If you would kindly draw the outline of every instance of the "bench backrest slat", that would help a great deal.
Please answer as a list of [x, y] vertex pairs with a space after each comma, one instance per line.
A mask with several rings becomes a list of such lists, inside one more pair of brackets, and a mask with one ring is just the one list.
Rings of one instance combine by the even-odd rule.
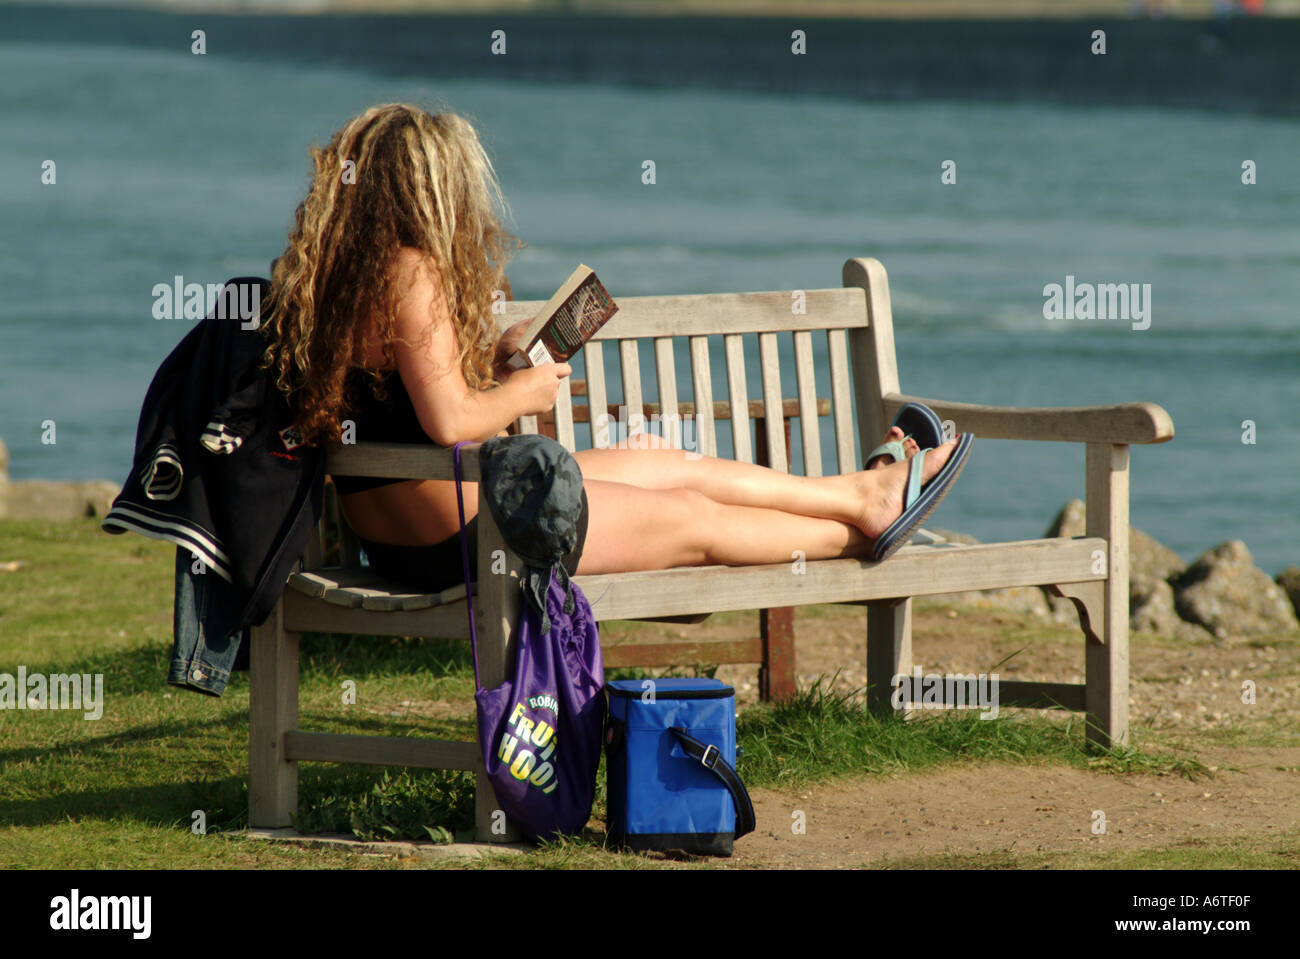
[[661, 337], [654, 340], [656, 371], [660, 408], [661, 426], [667, 435], [672, 435], [669, 431], [676, 429], [678, 424], [678, 400], [676, 382], [676, 372], [672, 337]]
[[726, 357], [734, 457], [737, 461], [752, 464], [755, 459], [751, 440], [747, 382], [743, 340], [742, 334], [727, 334], [723, 336]]
[[573, 419], [571, 387], [571, 377], [566, 377], [560, 381], [555, 410], [555, 417], [556, 439], [569, 450], [576, 449]]
[[764, 426], [767, 442], [767, 463], [771, 468], [785, 472], [789, 472], [789, 462], [785, 443], [783, 410], [784, 406], [780, 380], [780, 368], [777, 333], [767, 332], [758, 335], [759, 344], [764, 411]]
[[609, 428], [608, 402], [606, 389], [603, 348], [602, 343], [593, 341], [584, 345], [584, 354], [587, 395], [589, 406], [589, 421], [593, 446], [608, 445], [612, 438]]
[[641, 385], [638, 344], [636, 339], [627, 339], [618, 341], [620, 361], [620, 368], [623, 390], [623, 403], [626, 408], [627, 427], [629, 431], [638, 431], [644, 427], [643, 396]]
[[822, 476], [820, 436], [820, 422], [818, 416], [812, 340], [812, 333], [808, 331], [796, 331], [793, 335], [794, 342], [799, 410], [799, 429], [805, 476]]
[[[864, 327], [867, 323], [863, 291], [852, 288], [831, 288], [802, 291], [801, 312], [792, 311], [792, 291], [774, 291], [688, 295], [618, 297], [619, 312], [594, 336], [595, 341], [794, 330], [848, 329]], [[497, 319], [504, 327], [531, 318], [545, 305], [545, 301], [506, 301], [506, 313]]]
[[717, 449], [713, 403], [712, 379], [707, 335], [691, 336], [689, 342], [695, 407], [696, 411], [695, 424], [697, 451], [706, 456], [717, 456]]
[[836, 444], [837, 463], [840, 473], [846, 472], [846, 464], [854, 464], [855, 439], [853, 425], [853, 394], [850, 378], [847, 339], [844, 329], [827, 331], [829, 361], [831, 377], [831, 396]]

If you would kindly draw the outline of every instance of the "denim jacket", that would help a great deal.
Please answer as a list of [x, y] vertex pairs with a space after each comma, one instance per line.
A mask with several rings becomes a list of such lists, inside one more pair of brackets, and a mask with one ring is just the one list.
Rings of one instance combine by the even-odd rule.
[[167, 680], [169, 684], [216, 696], [223, 695], [232, 671], [247, 667], [249, 629], [237, 627], [242, 606], [235, 601], [230, 585], [186, 550], [178, 546], [175, 567], [174, 649]]

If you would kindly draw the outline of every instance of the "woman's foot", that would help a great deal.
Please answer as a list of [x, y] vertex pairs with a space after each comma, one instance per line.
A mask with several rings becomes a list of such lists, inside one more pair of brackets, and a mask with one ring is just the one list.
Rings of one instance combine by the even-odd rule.
[[[904, 440], [905, 434], [901, 428], [894, 426], [888, 430], [883, 442], [902, 440], [905, 455], [908, 460], [919, 451], [919, 447], [914, 439], [909, 436]], [[883, 468], [893, 463], [887, 455], [879, 455], [865, 465], [868, 470]]]
[[[855, 525], [869, 538], [876, 539], [902, 514], [904, 507], [903, 500], [912, 464], [910, 459], [862, 471], [854, 475], [862, 505], [856, 513]], [[926, 453], [922, 469], [922, 484], [927, 483], [942, 469], [955, 449], [957, 441], [952, 440]]]

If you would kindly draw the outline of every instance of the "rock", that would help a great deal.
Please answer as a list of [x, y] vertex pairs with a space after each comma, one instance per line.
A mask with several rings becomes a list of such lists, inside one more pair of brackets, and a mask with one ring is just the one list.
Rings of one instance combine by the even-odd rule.
[[[1172, 589], [1167, 580], [1184, 572], [1186, 565], [1176, 553], [1140, 530], [1129, 527], [1130, 630], [1198, 640], [1213, 638], [1202, 629], [1185, 622], [1179, 615]], [[1086, 528], [1086, 503], [1076, 499], [1066, 503], [1046, 530], [1045, 537], [1071, 537], [1084, 535]], [[1051, 615], [1056, 622], [1073, 623], [1076, 615], [1071, 604], [1059, 598], [1049, 597], [1052, 610]]]
[[1291, 565], [1276, 578], [1276, 582], [1288, 596], [1296, 613], [1300, 617], [1300, 566]]
[[1177, 623], [1172, 633], [1172, 638], [1184, 642], [1218, 644], [1218, 639], [1202, 626], [1180, 619]]
[[[1300, 601], [1300, 568], [1291, 568], [1275, 584], [1255, 566], [1243, 543], [1227, 543], [1205, 554], [1189, 569], [1174, 552], [1140, 531], [1130, 528], [1130, 629], [1195, 642], [1300, 629], [1293, 603]], [[1042, 589], [1031, 587], [932, 595], [930, 599], [940, 602], [1013, 611], [1045, 618], [1064, 625], [1078, 625], [1078, 613], [1068, 599], [1052, 596]], [[1075, 499], [1064, 505], [1046, 533], [1047, 537], [1084, 535], [1085, 504]], [[976, 544], [980, 541], [966, 534], [934, 528], [933, 533], [955, 543]]]
[[0, 518], [23, 519], [67, 520], [87, 517], [104, 516], [121, 489], [118, 485], [107, 481], [65, 482], [38, 480], [10, 481], [0, 487]]
[[104, 516], [121, 489], [119, 485], [108, 481], [64, 482], [40, 480], [13, 481], [8, 476], [9, 453], [5, 443], [0, 438], [0, 518], [60, 520]]
[[[1130, 581], [1166, 580], [1184, 571], [1186, 566], [1177, 554], [1140, 530], [1130, 527]], [[1066, 503], [1043, 535], [1048, 538], [1084, 536], [1086, 528], [1086, 506], [1084, 501], [1076, 499]]]
[[1084, 536], [1086, 529], [1086, 503], [1076, 498], [1067, 502], [1058, 513], [1044, 534], [1044, 538], [1069, 537]]
[[1059, 597], [1042, 590], [1048, 606], [1047, 618], [1060, 625], [1079, 625], [1079, 615], [1072, 601], [1064, 597]]
[[1246, 545], [1238, 539], [1221, 544], [1206, 552], [1181, 574], [1171, 580], [1175, 595], [1175, 608], [1182, 618], [1205, 628], [1219, 639], [1228, 640], [1251, 636], [1300, 630], [1300, 622], [1288, 596], [1281, 587], [1255, 566]]
[[[1036, 587], [1017, 587], [1011, 588], [973, 591], [933, 595], [925, 598], [933, 601], [957, 605], [967, 605], [982, 608], [996, 608], [1043, 617], [1047, 617], [1051, 612], [1046, 596], [1042, 590]], [[970, 545], [978, 544], [979, 540], [966, 534], [947, 530], [935, 529], [929, 531], [949, 541]]]
[[980, 608], [1004, 610], [1047, 618], [1051, 612], [1047, 599], [1042, 590], [1035, 587], [1018, 587], [1001, 589], [968, 591], [970, 592], [933, 595], [925, 598], [933, 601], [973, 606]]
[[1170, 636], [1174, 634], [1182, 621], [1176, 610], [1174, 592], [1169, 583], [1164, 580], [1130, 581], [1130, 630]]

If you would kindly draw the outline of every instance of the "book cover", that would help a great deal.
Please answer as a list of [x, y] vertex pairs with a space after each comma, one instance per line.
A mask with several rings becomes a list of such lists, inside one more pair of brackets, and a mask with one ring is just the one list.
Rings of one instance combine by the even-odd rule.
[[566, 362], [617, 312], [618, 307], [590, 267], [580, 264], [533, 320], [520, 341], [519, 351], [511, 360], [512, 365], [519, 369], [526, 365], [537, 366], [551, 362]]

